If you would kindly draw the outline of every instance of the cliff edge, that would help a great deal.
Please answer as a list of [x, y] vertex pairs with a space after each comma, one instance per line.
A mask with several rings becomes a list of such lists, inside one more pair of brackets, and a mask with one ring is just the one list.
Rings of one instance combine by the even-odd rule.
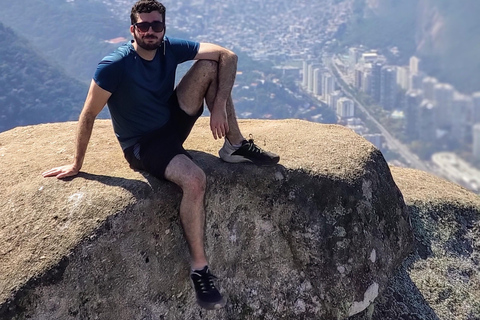
[[460, 186], [422, 171], [393, 167], [391, 171], [395, 181], [402, 192], [410, 214], [415, 240], [414, 251], [404, 262], [396, 275], [392, 278], [388, 287], [379, 298], [364, 311], [350, 318], [350, 320], [391, 319], [451, 320], [480, 319], [480, 197]]

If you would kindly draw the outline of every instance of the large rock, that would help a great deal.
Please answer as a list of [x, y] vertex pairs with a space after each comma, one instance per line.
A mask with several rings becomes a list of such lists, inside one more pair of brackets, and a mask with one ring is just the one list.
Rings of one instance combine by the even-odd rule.
[[243, 120], [241, 126], [245, 134], [252, 133], [260, 146], [282, 156], [279, 166], [266, 168], [245, 164], [225, 164], [215, 156], [222, 143], [211, 139], [207, 118], [201, 118], [186, 143], [196, 162], [207, 172], [208, 184], [206, 198], [206, 249], [213, 270], [221, 279], [220, 285], [228, 300], [227, 306], [220, 311], [207, 312], [198, 308], [189, 282], [188, 254], [177, 215], [181, 193], [175, 185], [129, 169], [116, 142], [109, 121], [97, 121], [82, 172], [78, 177], [63, 181], [41, 177], [40, 173], [50, 167], [71, 162], [76, 123], [67, 123], [22, 127], [0, 134], [0, 302], [0, 318], [8, 319], [342, 319], [360, 312], [385, 290], [389, 280], [412, 248], [413, 239], [407, 211], [401, 194], [381, 153], [365, 140], [342, 126], [322, 125], [296, 120], [271, 121]]
[[387, 290], [365, 311], [352, 317], [351, 320], [370, 319], [381, 320], [385, 319], [466, 320], [480, 319], [480, 197], [455, 184], [422, 171], [392, 167], [392, 175], [403, 194], [411, 217], [415, 238], [415, 246], [413, 254], [406, 259], [399, 271], [391, 280]]

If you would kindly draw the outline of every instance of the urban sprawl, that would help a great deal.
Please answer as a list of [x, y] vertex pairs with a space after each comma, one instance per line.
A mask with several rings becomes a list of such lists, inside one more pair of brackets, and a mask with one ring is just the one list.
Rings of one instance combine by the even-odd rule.
[[[369, 48], [353, 47], [340, 54], [329, 53], [329, 47], [335, 43], [335, 34], [340, 26], [351, 18], [353, 0], [342, 1], [326, 0], [320, 2], [279, 0], [274, 2], [259, 0], [246, 0], [239, 2], [232, 0], [210, 0], [172, 1], [166, 0], [168, 25], [199, 41], [215, 42], [230, 48], [240, 48], [254, 59], [273, 62], [290, 74], [295, 74], [298, 79], [298, 92], [306, 93], [323, 106], [328, 105], [337, 115], [338, 123], [345, 125], [366, 138], [383, 151], [392, 150], [402, 156], [392, 164], [405, 165], [437, 174], [477, 192], [480, 192], [480, 172], [460, 157], [458, 150], [469, 155], [469, 162], [480, 161], [480, 93], [469, 95], [461, 94], [450, 84], [441, 82], [422, 72], [422, 62], [413, 56], [407, 66], [391, 65], [383, 55]], [[403, 122], [402, 140], [392, 129], [381, 124], [369, 103], [374, 104], [391, 118]], [[113, 12], [124, 19], [128, 14], [132, 1], [122, 0], [102, 0], [111, 6]], [[322, 116], [314, 111], [305, 113], [311, 121], [322, 121]], [[357, 116], [362, 112], [370, 120], [367, 125]], [[429, 148], [428, 160], [418, 152]], [[368, 96], [370, 100], [366, 104], [363, 96]], [[417, 144], [417, 150], [412, 149], [413, 144]], [[371, 128], [372, 122], [376, 128]], [[298, 106], [299, 110], [305, 106]]]

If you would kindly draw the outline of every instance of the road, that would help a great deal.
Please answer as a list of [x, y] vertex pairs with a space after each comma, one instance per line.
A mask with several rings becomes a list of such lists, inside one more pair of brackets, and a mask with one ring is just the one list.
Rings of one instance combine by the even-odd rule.
[[367, 118], [375, 124], [380, 131], [384, 137], [387, 144], [391, 150], [395, 151], [401, 155], [407, 162], [410, 167], [424, 171], [431, 172], [431, 170], [412, 152], [403, 144], [398, 140], [392, 136], [384, 126], [378, 122], [360, 102], [349, 92], [348, 88], [344, 88], [344, 83], [348, 83], [343, 78], [342, 74], [334, 62], [332, 57], [326, 64], [327, 68], [331, 69], [334, 68], [336, 72], [331, 72], [335, 76], [340, 75], [342, 81], [337, 80], [337, 84], [339, 85], [343, 92], [346, 96], [354, 101], [359, 109], [365, 114]]

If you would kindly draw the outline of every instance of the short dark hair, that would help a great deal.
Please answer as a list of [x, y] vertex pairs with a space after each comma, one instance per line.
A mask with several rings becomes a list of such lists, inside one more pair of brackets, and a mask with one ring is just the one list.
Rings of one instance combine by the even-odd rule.
[[161, 3], [155, 0], [139, 0], [134, 4], [132, 8], [130, 17], [132, 25], [136, 23], [138, 19], [138, 14], [143, 13], [149, 13], [155, 11], [157, 11], [162, 15], [164, 23], [165, 21], [165, 14], [166, 10], [165, 6]]

